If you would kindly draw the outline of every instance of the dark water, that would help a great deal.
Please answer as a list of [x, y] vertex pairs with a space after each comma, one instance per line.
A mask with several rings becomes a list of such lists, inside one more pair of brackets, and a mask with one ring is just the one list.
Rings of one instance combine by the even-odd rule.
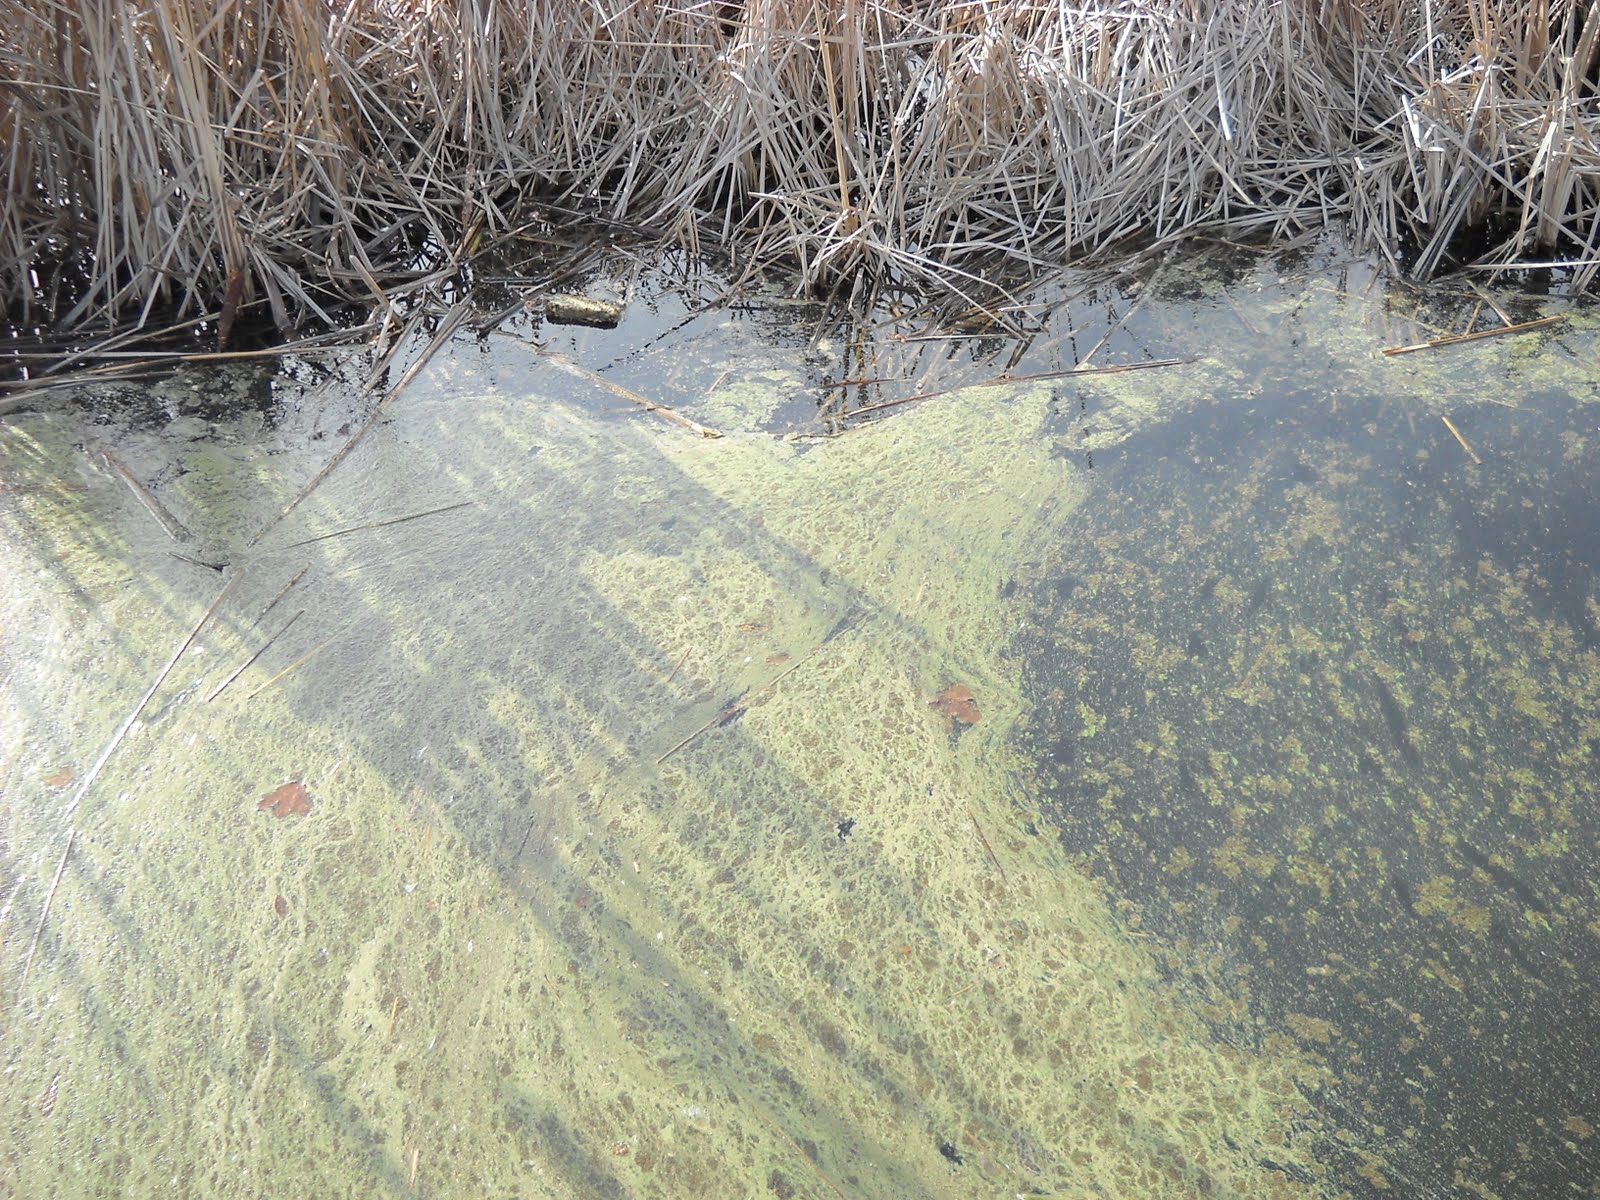
[[[1068, 851], [1126, 902], [1125, 919], [1162, 946], [1169, 973], [1207, 992], [1218, 1033], [1249, 1046], [1294, 1042], [1325, 1064], [1326, 1084], [1312, 1097], [1333, 1130], [1318, 1155], [1355, 1194], [1544, 1196], [1590, 1194], [1600, 1185], [1600, 1094], [1592, 1064], [1600, 1020], [1600, 870], [1595, 853], [1600, 820], [1600, 439], [1593, 405], [1489, 375], [1480, 382], [1505, 402], [1477, 404], [1452, 419], [1482, 464], [1476, 465], [1427, 401], [1305, 381], [1317, 366], [1290, 357], [1243, 364], [1259, 382], [1254, 400], [1224, 398], [1095, 456], [1095, 490], [1042, 573], [1026, 636], [1038, 789]], [[1069, 406], [1058, 433], [1067, 446], [1082, 415]], [[1451, 366], [1469, 378], [1482, 362]]]

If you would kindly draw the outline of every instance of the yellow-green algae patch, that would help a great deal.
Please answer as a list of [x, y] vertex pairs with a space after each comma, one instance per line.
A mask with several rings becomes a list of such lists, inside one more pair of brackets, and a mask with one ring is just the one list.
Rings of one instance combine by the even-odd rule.
[[[463, 366], [447, 399], [419, 386], [378, 436], [260, 551], [229, 568], [236, 588], [70, 819], [48, 778], [65, 764], [81, 777], [225, 580], [189, 566], [179, 575], [97, 474], [76, 509], [7, 502], [6, 579], [51, 571], [66, 582], [48, 593], [7, 586], [7, 727], [22, 748], [4, 761], [7, 1035], [2, 1157], [17, 1194], [777, 1196], [1317, 1194], [1308, 1058], [1221, 1042], [1036, 825], [1013, 781], [1020, 664], [1004, 657], [1009, 581], [1060, 534], [1080, 487], [1043, 437], [1045, 390], [967, 392], [811, 450], [753, 435], [704, 442], [644, 423], [596, 422], [552, 395], [475, 394]], [[289, 542], [371, 519], [374, 496], [417, 510], [466, 496], [470, 510], [293, 548]], [[36, 437], [45, 476], [75, 471], [67, 439], [38, 436], [43, 420], [7, 427], [8, 448]], [[138, 578], [138, 620], [77, 594], [100, 577]], [[25, 985], [19, 974], [70, 824], [79, 831]], [[276, 819], [255, 803], [289, 778], [309, 788], [311, 813]], [[930, 703], [952, 683], [972, 689], [979, 720], [950, 722]], [[295, 611], [306, 614], [213, 702], [205, 699]], [[60, 644], [63, 654], [38, 662], [19, 650], [33, 638]]]

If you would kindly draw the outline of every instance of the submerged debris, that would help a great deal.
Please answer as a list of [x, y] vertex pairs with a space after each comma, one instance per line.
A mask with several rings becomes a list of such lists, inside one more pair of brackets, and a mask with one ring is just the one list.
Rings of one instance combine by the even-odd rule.
[[614, 328], [619, 324], [623, 311], [622, 305], [614, 302], [567, 294], [554, 294], [544, 298], [543, 306], [546, 319], [554, 324], [580, 325], [601, 328]]
[[1374, 674], [1373, 679], [1376, 696], [1380, 710], [1396, 747], [1406, 761], [1415, 765], [1420, 763], [1421, 757], [1404, 710], [1396, 698], [1392, 690], [1381, 676]]

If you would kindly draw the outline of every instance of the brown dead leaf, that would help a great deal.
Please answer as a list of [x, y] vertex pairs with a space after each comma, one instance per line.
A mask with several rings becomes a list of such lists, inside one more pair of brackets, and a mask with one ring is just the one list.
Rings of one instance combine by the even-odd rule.
[[68, 766], [42, 779], [43, 786], [53, 789], [61, 788], [70, 784], [75, 777], [75, 771]]
[[738, 624], [737, 629], [742, 632], [749, 633], [762, 633], [769, 632], [772, 627], [769, 622], [751, 621], [746, 621]]
[[966, 684], [954, 683], [945, 688], [935, 699], [929, 702], [942, 715], [947, 735], [955, 730], [957, 721], [966, 726], [977, 724], [981, 718], [975, 695]]
[[257, 806], [258, 810], [270, 810], [274, 816], [280, 818], [292, 815], [307, 814], [311, 811], [311, 802], [305, 785], [298, 781], [290, 781], [263, 795]]
[[767, 665], [779, 665], [789, 661], [790, 655], [786, 653], [775, 653], [767, 656], [765, 660]]
[[279, 894], [275, 898], [273, 906], [275, 912], [280, 918], [286, 916], [288, 912], [288, 903], [286, 899], [283, 895]]

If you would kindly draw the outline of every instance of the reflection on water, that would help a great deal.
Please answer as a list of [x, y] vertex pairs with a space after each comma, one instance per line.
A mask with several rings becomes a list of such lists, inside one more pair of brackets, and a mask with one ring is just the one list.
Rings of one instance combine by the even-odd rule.
[[[1562, 345], [1502, 353], [1489, 374], [1471, 352], [1437, 365], [1433, 395], [1384, 393], [1381, 376], [1324, 384], [1305, 365], [1339, 355], [1345, 329], [1383, 312], [1334, 293], [1279, 318], [1272, 336], [1238, 342], [1234, 365], [1254, 378], [1249, 399], [1225, 400], [1138, 435], [1097, 458], [1095, 488], [1041, 573], [1029, 646], [1036, 785], [1066, 846], [1126, 904], [1125, 919], [1159, 946], [1168, 973], [1204, 992], [1218, 1034], [1254, 1047], [1290, 1041], [1325, 1067], [1323, 1158], [1377, 1191], [1535, 1196], [1587, 1192], [1600, 1178], [1600, 1146], [1592, 1139], [1600, 1101], [1590, 1053], [1600, 1029], [1593, 991], [1600, 975], [1597, 774], [1600, 763], [1600, 439], [1594, 411], [1535, 375], [1566, 360]], [[1440, 420], [1451, 413], [1465, 447]]]
[[[1598, 444], [1561, 388], [1559, 354], [1583, 346], [1580, 322], [1527, 350], [1484, 344], [1501, 386], [1375, 355], [1404, 298], [1311, 257], [1190, 266], [1084, 300], [1010, 346], [836, 338], [804, 307], [708, 306], [647, 277], [616, 331], [530, 330], [451, 343], [290, 518], [253, 542], [369, 410], [353, 389], [270, 385], [270, 401], [243, 412], [161, 393], [121, 427], [69, 409], [19, 417], [0, 427], [0, 735], [4, 1024], [0, 1175], [17, 1194], [689, 1196], [1311, 1196], [1478, 1181], [1506, 1196], [1584, 1178], [1594, 1107], [1578, 1065], [1591, 963], [1596, 558], [1582, 522]], [[727, 433], [702, 441], [549, 364], [545, 350]], [[840, 438], [774, 436], [798, 420], [928, 394]], [[1056, 375], [1103, 342], [1095, 365], [1181, 360], [1169, 368], [1071, 379]], [[189, 536], [180, 542], [98, 450], [102, 443]], [[1483, 462], [1475, 467], [1436, 418], [1442, 403]]]

